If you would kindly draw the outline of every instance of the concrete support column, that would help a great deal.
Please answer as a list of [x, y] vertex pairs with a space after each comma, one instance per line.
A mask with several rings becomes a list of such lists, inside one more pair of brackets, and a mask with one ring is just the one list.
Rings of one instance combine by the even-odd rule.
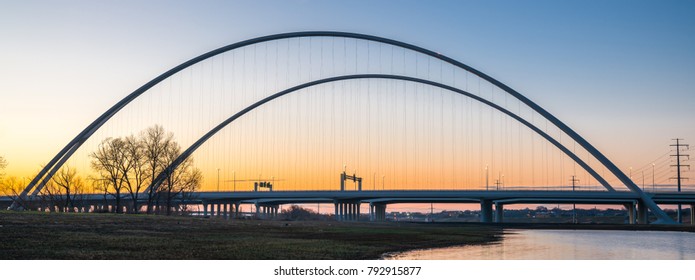
[[208, 205], [207, 203], [203, 203], [203, 215], [205, 218], [208, 214]]
[[357, 207], [355, 203], [351, 203], [351, 208], [352, 212], [351, 219], [352, 221], [356, 221], [357, 219]]
[[691, 204], [690, 207], [690, 216], [691, 226], [695, 226], [695, 204]]
[[348, 204], [349, 214], [348, 218], [350, 221], [354, 221], [355, 215], [355, 207], [354, 203], [350, 203]]
[[378, 221], [385, 221], [386, 219], [386, 215], [385, 213], [386, 209], [386, 205], [374, 205], [374, 212], [375, 220]]
[[345, 203], [340, 203], [340, 221], [344, 221], [345, 219], [346, 210], [346, 206]]
[[336, 221], [340, 221], [340, 213], [341, 215], [340, 211], [341, 211], [340, 207], [340, 203], [335, 203], [335, 212], [336, 210], [335, 219]]
[[335, 203], [334, 201], [334, 218], [337, 222], [338, 220], [338, 203]]
[[635, 224], [635, 210], [636, 208], [634, 203], [629, 203], [624, 205], [627, 211], [628, 215], [628, 223], [631, 224]]
[[357, 203], [356, 204], [356, 220], [359, 221], [361, 212], [361, 203], [359, 202]]
[[504, 213], [503, 204], [499, 203], [495, 203], [495, 222], [498, 223], [502, 223], [503, 221], [503, 215]]
[[648, 224], [648, 209], [644, 203], [640, 200], [638, 203], [637, 212], [637, 222], [640, 224]]
[[353, 203], [349, 203], [349, 209], [350, 213], [349, 218], [350, 221], [354, 221], [355, 219], [355, 204]]
[[489, 200], [481, 200], [480, 222], [487, 223], [493, 222], [492, 221], [492, 202]]
[[255, 206], [256, 210], [255, 208], [255, 214], [256, 218], [259, 218], [260, 216], [260, 211], [259, 206], [256, 202]]

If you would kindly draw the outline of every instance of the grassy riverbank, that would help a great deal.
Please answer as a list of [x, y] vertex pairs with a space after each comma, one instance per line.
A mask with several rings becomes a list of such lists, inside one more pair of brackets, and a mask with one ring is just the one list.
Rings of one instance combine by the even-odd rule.
[[135, 215], [17, 212], [0, 211], [0, 259], [258, 259], [378, 259], [383, 253], [426, 248], [494, 242], [501, 238], [502, 228], [483, 225], [459, 225], [455, 226], [435, 224], [303, 222], [207, 219], [187, 217], [174, 217]]

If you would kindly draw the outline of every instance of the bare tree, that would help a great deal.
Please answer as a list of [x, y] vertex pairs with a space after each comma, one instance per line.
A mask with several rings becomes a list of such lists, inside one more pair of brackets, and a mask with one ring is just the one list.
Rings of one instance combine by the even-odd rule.
[[84, 190], [84, 181], [77, 174], [77, 170], [68, 166], [64, 166], [54, 175], [42, 191], [52, 205], [58, 207], [60, 211], [71, 212], [77, 207], [82, 206], [77, 203], [76, 197], [80, 197]]
[[126, 141], [120, 138], [107, 138], [98, 146], [97, 151], [91, 153], [90, 156], [92, 159], [91, 166], [108, 184], [104, 185], [106, 192], [114, 196], [115, 200], [115, 213], [121, 213], [121, 194], [126, 186], [127, 175], [132, 167], [132, 163], [128, 158], [126, 146]]
[[[121, 194], [127, 191], [133, 203], [131, 206], [132, 212], [137, 212], [139, 208], [138, 201], [142, 191], [180, 155], [181, 151], [179, 146], [173, 139], [173, 134], [166, 132], [161, 126], [157, 125], [149, 128], [142, 132], [139, 137], [131, 136], [124, 138], [107, 138], [101, 143], [96, 151], [90, 154], [92, 167], [99, 174], [91, 180], [94, 188], [103, 192], [105, 202], [108, 202], [107, 195], [114, 195], [116, 202], [116, 212], [120, 212], [121, 206]], [[162, 198], [167, 207], [166, 214], [171, 214], [175, 198], [188, 197], [198, 188], [202, 180], [202, 172], [192, 166], [192, 159], [187, 159], [173, 172], [165, 177], [165, 182], [158, 188], [149, 188], [144, 190], [147, 197], [147, 213], [152, 213], [155, 201], [158, 206]]]
[[[155, 126], [148, 128], [140, 134], [144, 152], [144, 164], [149, 177], [147, 182], [150, 183], [155, 180], [155, 177], [165, 169], [169, 162], [166, 161], [166, 155], [167, 151], [172, 149], [172, 146], [176, 144], [173, 138], [173, 134], [165, 132], [164, 128], [159, 125], [155, 125]], [[147, 212], [148, 214], [152, 213], [155, 200], [158, 194], [157, 190], [153, 188], [149, 188], [146, 190], [147, 200]]]
[[[159, 186], [158, 191], [164, 196], [167, 215], [171, 215], [171, 211], [174, 206], [174, 201], [176, 197], [180, 197], [184, 201], [188, 195], [198, 189], [202, 181], [202, 175], [201, 171], [193, 166], [193, 158], [186, 158], [177, 168], [172, 171], [167, 173], [163, 183]], [[181, 148], [175, 143], [165, 152], [165, 158], [167, 163], [172, 163], [181, 153]]]
[[4, 169], [5, 169], [7, 165], [7, 161], [3, 158], [5, 157], [0, 156], [0, 180], [2, 180], [4, 176]]
[[122, 170], [121, 171], [124, 177], [125, 186], [124, 186], [130, 195], [132, 202], [131, 212], [136, 213], [139, 211], [138, 202], [140, 192], [149, 176], [145, 162], [145, 154], [144, 141], [141, 140], [131, 135], [125, 139], [125, 155], [127, 164], [121, 165]]
[[13, 201], [18, 203], [21, 205], [27, 205], [27, 201], [21, 201], [21, 197], [18, 195], [23, 191], [24, 187], [21, 181], [17, 178], [13, 176], [9, 176], [0, 180], [0, 194], [10, 197]]

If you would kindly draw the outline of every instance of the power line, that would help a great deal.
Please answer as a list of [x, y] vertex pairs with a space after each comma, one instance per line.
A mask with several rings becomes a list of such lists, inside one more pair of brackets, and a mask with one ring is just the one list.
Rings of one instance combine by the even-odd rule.
[[[685, 157], [689, 159], [689, 154], [681, 154], [681, 147], [685, 147], [686, 150], [688, 150], [689, 146], [688, 144], [681, 144], [680, 141], [684, 139], [675, 138], [676, 144], [669, 145], [676, 148], [675, 149], [676, 154], [670, 156], [675, 157], [676, 161], [676, 165], [671, 166], [676, 166], [677, 172], [676, 177], [671, 179], [677, 179], [677, 192], [681, 192], [681, 180], [686, 180], [689, 178], [683, 178], [681, 175], [681, 167], [690, 167], [690, 165], [681, 165], [681, 157]], [[678, 223], [682, 223], [682, 205], [678, 203], [678, 211], [677, 213]]]

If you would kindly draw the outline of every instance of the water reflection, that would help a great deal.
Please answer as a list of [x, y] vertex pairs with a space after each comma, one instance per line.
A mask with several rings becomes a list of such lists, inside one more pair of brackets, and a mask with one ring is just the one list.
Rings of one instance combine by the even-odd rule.
[[499, 243], [487, 245], [469, 246], [462, 246], [434, 249], [411, 251], [389, 257], [391, 259], [434, 259], [441, 260], [445, 259], [464, 260], [470, 259], [481, 260], [607, 260], [615, 259], [624, 260], [647, 260], [651, 259], [668, 260], [695, 259], [695, 233], [687, 232], [629, 231], [577, 230], [516, 230], [506, 232], [504, 239]]

